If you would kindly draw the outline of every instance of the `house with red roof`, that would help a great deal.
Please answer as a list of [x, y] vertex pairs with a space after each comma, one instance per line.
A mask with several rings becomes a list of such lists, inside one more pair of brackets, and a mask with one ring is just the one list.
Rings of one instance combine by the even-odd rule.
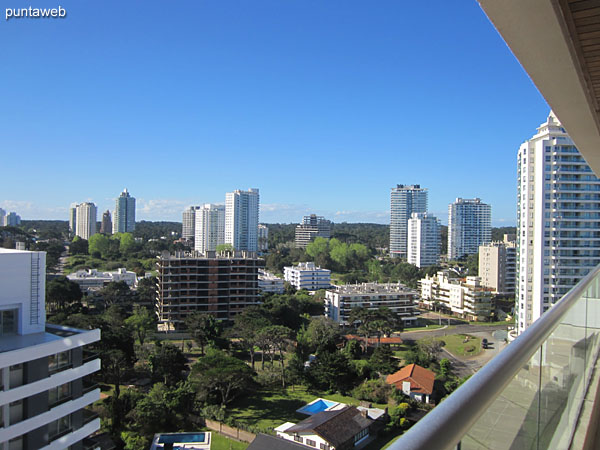
[[435, 379], [435, 373], [427, 369], [415, 364], [411, 364], [386, 377], [386, 382], [403, 391], [404, 394], [420, 402], [429, 403], [433, 391]]

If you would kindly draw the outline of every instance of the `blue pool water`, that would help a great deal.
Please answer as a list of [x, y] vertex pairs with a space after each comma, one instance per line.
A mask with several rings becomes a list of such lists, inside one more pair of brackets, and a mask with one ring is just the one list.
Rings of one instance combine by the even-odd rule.
[[158, 443], [166, 444], [183, 443], [205, 443], [205, 433], [182, 433], [178, 434], [163, 435], [159, 437]]
[[312, 415], [323, 411], [330, 407], [336, 405], [336, 402], [329, 401], [320, 399], [313, 403], [309, 404], [298, 410], [298, 412], [307, 414]]

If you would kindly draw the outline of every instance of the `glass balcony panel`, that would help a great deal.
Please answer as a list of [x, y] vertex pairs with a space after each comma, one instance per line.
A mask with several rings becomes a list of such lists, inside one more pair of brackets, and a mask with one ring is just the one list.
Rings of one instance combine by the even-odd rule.
[[481, 416], [461, 441], [461, 450], [473, 450], [486, 449], [503, 450], [536, 448], [537, 442], [539, 374], [539, 364], [540, 356], [538, 352], [526, 366], [522, 368], [487, 411]]

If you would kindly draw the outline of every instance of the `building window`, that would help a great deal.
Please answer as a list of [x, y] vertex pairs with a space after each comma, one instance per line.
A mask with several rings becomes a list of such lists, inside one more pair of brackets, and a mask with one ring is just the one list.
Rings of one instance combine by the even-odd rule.
[[307, 438], [306, 441], [306, 445], [313, 447], [316, 447], [316, 441], [312, 440]]
[[71, 398], [71, 383], [69, 382], [51, 389], [49, 389], [49, 403], [50, 407], [54, 406], [61, 403], [67, 399]]
[[71, 419], [70, 414], [48, 424], [48, 433], [50, 441], [51, 441], [67, 433], [71, 428]]
[[323, 450], [330, 450], [330, 446], [328, 444], [322, 443], [320, 445], [320, 449]]
[[301, 443], [303, 443], [303, 438], [297, 435], [294, 435], [294, 441]]
[[66, 351], [53, 355], [49, 355], [48, 359], [49, 372], [54, 372], [63, 369], [71, 364], [71, 355], [70, 351]]
[[0, 336], [13, 335], [17, 333], [17, 319], [18, 309], [12, 309], [10, 310], [6, 310], [0, 311]]

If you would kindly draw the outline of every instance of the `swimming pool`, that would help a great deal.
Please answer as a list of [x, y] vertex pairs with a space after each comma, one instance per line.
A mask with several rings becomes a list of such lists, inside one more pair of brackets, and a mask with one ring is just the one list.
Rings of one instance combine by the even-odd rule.
[[339, 404], [332, 401], [319, 398], [301, 408], [297, 410], [297, 412], [308, 415], [313, 415], [326, 410]]
[[176, 434], [164, 434], [159, 437], [158, 442], [164, 444], [187, 443], [206, 443], [206, 433], [178, 433]]

